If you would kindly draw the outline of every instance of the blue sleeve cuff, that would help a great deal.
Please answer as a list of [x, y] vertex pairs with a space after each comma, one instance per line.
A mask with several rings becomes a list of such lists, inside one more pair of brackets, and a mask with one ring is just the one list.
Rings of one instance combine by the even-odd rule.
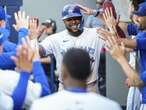
[[50, 87], [48, 83], [48, 81], [43, 68], [40, 62], [39, 61], [35, 61], [34, 63], [33, 61], [33, 67], [34, 81], [40, 83], [42, 88], [42, 95], [40, 96], [45, 96], [51, 93]]
[[29, 78], [31, 74], [25, 71], [21, 71], [21, 73], [20, 73], [23, 78], [28, 79], [29, 79]]
[[13, 103], [14, 101], [14, 106], [13, 110], [21, 110], [23, 106], [25, 99], [25, 98], [27, 91], [27, 87], [30, 74], [30, 73], [24, 71], [20, 73], [20, 78], [18, 83], [12, 95]]
[[21, 39], [26, 37], [27, 35], [28, 37], [28, 29], [24, 28], [21, 28], [18, 33], [18, 43], [21, 43], [22, 42]]

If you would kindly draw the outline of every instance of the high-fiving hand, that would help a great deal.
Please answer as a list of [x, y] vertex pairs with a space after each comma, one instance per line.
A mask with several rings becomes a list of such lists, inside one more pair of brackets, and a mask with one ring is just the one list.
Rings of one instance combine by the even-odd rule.
[[38, 22], [38, 18], [31, 18], [29, 21], [29, 36], [30, 40], [36, 39], [39, 35], [39, 32], [40, 28]]
[[117, 33], [116, 27], [118, 24], [118, 22], [115, 18], [112, 11], [112, 8], [106, 8], [103, 14], [104, 19], [106, 24], [110, 31], [111, 32], [116, 35]]
[[13, 24], [13, 26], [18, 32], [21, 28], [25, 28], [28, 29], [29, 23], [29, 16], [26, 16], [25, 12], [23, 12], [19, 11], [18, 13], [14, 13], [16, 24]]
[[17, 67], [20, 71], [26, 71], [30, 73], [32, 70], [32, 66], [33, 58], [35, 53], [34, 52], [31, 48], [29, 38], [27, 37], [26, 39], [22, 38], [22, 44], [17, 47], [17, 49], [16, 56], [12, 56], [12, 59], [15, 63]]
[[96, 11], [96, 10], [89, 8], [79, 4], [76, 5], [80, 8], [81, 12], [87, 15], [92, 15], [97, 12]]
[[111, 55], [115, 60], [119, 61], [120, 59], [121, 58], [126, 56], [124, 56], [125, 54], [125, 48], [124, 43], [120, 43], [122, 44], [120, 45], [119, 46], [117, 42], [115, 38], [116, 37], [111, 36], [107, 37], [108, 40], [106, 42], [107, 47]]

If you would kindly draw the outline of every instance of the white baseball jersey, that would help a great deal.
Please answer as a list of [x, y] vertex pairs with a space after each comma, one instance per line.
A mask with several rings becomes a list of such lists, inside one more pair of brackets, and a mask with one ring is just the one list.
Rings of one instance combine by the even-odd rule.
[[67, 30], [65, 30], [61, 32], [55, 34], [48, 37], [39, 44], [46, 50], [46, 55], [50, 54], [54, 54], [55, 58], [56, 58], [57, 66], [57, 73], [59, 73], [59, 79], [61, 82], [61, 65], [63, 56], [66, 51], [70, 48], [75, 47], [84, 49], [89, 53], [92, 60], [92, 74], [88, 80], [88, 83], [91, 83], [97, 80], [98, 67], [99, 63], [100, 53], [102, 47], [104, 43], [104, 41], [103, 40], [99, 38], [99, 33], [98, 35], [95, 28], [84, 28], [84, 30], [82, 34], [80, 36], [76, 37], [70, 35]]
[[33, 102], [31, 109], [29, 110], [121, 110], [121, 109], [118, 104], [113, 101], [110, 100], [102, 96], [98, 95], [95, 93], [90, 92], [86, 93], [80, 93], [72, 92], [64, 90], [63, 90], [51, 95], [47, 96], [43, 98], [37, 100]]
[[[13, 101], [11, 97], [11, 96], [17, 85], [19, 81], [20, 75], [20, 74], [14, 71], [4, 70], [0, 70], [0, 108], [7, 108], [5, 109], [1, 109], [4, 110], [12, 110], [13, 108]], [[31, 81], [29, 81], [28, 84], [25, 100], [25, 102], [24, 106], [28, 107], [29, 106], [31, 105], [33, 101], [40, 97], [42, 91], [41, 89], [41, 85], [38, 83], [34, 83]], [[23, 91], [22, 92], [23, 94]]]
[[12, 110], [13, 106], [13, 101], [11, 97], [7, 95], [2, 92], [0, 92], [0, 109], [3, 110]]

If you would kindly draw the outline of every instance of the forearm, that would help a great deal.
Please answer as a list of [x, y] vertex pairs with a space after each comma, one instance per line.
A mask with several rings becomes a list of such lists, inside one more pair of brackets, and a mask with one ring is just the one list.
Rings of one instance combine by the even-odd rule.
[[51, 59], [49, 55], [48, 57], [45, 57], [40, 59], [41, 63], [43, 63], [47, 64], [51, 63]]
[[125, 74], [128, 78], [129, 79], [131, 80], [132, 83], [133, 81], [132, 86], [139, 87], [139, 88], [143, 87], [143, 82], [144, 81], [140, 80], [140, 78], [136, 72], [131, 68], [127, 61], [125, 57], [122, 57], [117, 60], [118, 62], [121, 66]]
[[40, 57], [44, 57], [46, 54], [46, 52], [44, 48], [40, 45], [39, 46], [39, 51]]
[[33, 61], [33, 73], [35, 82], [37, 82], [41, 84], [42, 90], [42, 95], [40, 96], [44, 96], [47, 95], [51, 93], [49, 83], [48, 85], [48, 81], [42, 66], [40, 62], [39, 61], [35, 61], [34, 63]]
[[13, 110], [18, 110], [22, 109], [22, 107], [24, 103], [27, 92], [27, 87], [30, 74], [31, 73], [25, 72], [21, 72], [20, 74], [20, 78], [16, 88], [15, 89], [12, 95], [13, 103], [14, 101], [14, 106]]
[[137, 44], [135, 39], [131, 39], [123, 38], [118, 38], [117, 40], [118, 44], [122, 44], [120, 43], [123, 42], [125, 46], [125, 47], [133, 49], [135, 49]]

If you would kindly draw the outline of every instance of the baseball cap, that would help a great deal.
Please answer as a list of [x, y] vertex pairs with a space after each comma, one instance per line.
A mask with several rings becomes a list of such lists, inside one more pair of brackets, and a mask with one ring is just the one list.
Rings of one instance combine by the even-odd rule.
[[96, 0], [96, 3], [98, 3], [102, 4], [105, 0]]
[[141, 4], [140, 3], [138, 11], [133, 12], [133, 14], [137, 15], [138, 16], [146, 16], [146, 2], [145, 2]]
[[6, 14], [4, 9], [1, 5], [0, 8], [0, 20], [5, 20], [6, 18]]
[[50, 27], [52, 23], [52, 20], [51, 19], [47, 19], [46, 21], [42, 23], [42, 25]]

